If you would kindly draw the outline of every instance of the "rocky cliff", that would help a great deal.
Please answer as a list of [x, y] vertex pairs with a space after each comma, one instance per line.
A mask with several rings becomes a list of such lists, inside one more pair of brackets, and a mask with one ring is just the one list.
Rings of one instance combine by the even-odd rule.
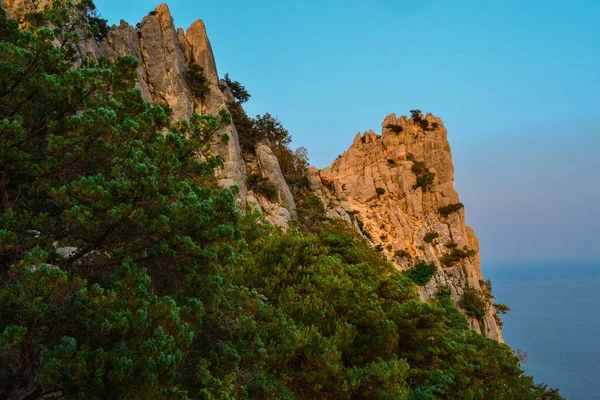
[[[140, 63], [138, 70], [139, 88], [148, 101], [167, 103], [173, 110], [173, 118], [177, 120], [189, 118], [194, 111], [216, 115], [220, 110], [225, 109], [234, 101], [230, 91], [225, 82], [219, 79], [213, 52], [202, 19], [197, 20], [185, 31], [176, 28], [167, 5], [161, 4], [141, 21], [135, 28], [122, 20], [119, 26], [112, 26], [109, 33], [100, 45], [100, 55], [111, 57], [127, 55], [135, 57]], [[224, 159], [224, 166], [217, 174], [220, 186], [225, 187], [236, 185], [241, 189], [239, 198], [241, 206], [252, 205], [260, 209], [271, 222], [284, 226], [294, 215], [295, 204], [289, 188], [286, 184], [277, 160], [269, 148], [260, 142], [257, 146], [257, 157], [256, 170], [273, 184], [277, 193], [274, 199], [269, 199], [249, 191], [246, 182], [246, 165], [241, 155], [238, 135], [234, 125], [229, 125], [216, 134], [212, 149]], [[202, 98], [197, 98], [192, 92], [189, 84], [188, 69], [193, 64], [200, 65], [208, 82], [209, 90]], [[222, 140], [225, 134], [229, 140]]]
[[[400, 269], [410, 268], [417, 260], [425, 260], [438, 266], [437, 272], [431, 281], [421, 289], [421, 296], [425, 301], [442, 288], [450, 288], [454, 301], [459, 304], [467, 288], [488, 293], [480, 267], [478, 239], [471, 228], [466, 225], [464, 211], [453, 185], [454, 171], [446, 130], [441, 120], [435, 116], [415, 113], [411, 119], [389, 115], [382, 123], [382, 136], [370, 131], [363, 135], [357, 134], [350, 148], [329, 167], [319, 171], [313, 168], [309, 172], [311, 189], [318, 193], [328, 209], [329, 216], [350, 222], [379, 248]], [[480, 318], [468, 317], [471, 328], [501, 342], [501, 333], [490, 302], [488, 299], [484, 316]]]
[[[454, 173], [447, 133], [441, 120], [431, 115], [416, 114], [410, 119], [392, 114], [384, 120], [381, 136], [371, 131], [357, 136], [350, 148], [329, 167], [319, 171], [315, 167], [308, 170], [309, 187], [323, 200], [329, 217], [343, 220], [352, 225], [376, 246], [400, 269], [410, 268], [417, 260], [425, 260], [438, 266], [437, 273], [427, 285], [421, 288], [421, 296], [425, 301], [442, 288], [450, 289], [455, 302], [459, 304], [466, 290], [473, 289], [485, 294], [486, 289], [480, 267], [478, 241], [472, 229], [466, 226], [464, 213], [453, 185]], [[216, 114], [234, 101], [231, 92], [224, 81], [220, 80], [211, 46], [202, 20], [197, 20], [185, 31], [176, 27], [166, 4], [161, 4], [134, 27], [122, 20], [118, 26], [112, 26], [106, 38], [99, 44], [89, 39], [79, 43], [80, 52], [92, 58], [132, 55], [139, 61], [138, 88], [148, 101], [167, 104], [173, 109], [173, 120], [188, 118], [194, 111]], [[218, 173], [219, 184], [223, 187], [237, 185], [240, 189], [239, 201], [243, 208], [249, 205], [259, 208], [271, 222], [283, 226], [295, 217], [295, 201], [281, 171], [278, 160], [266, 143], [258, 143], [251, 159], [242, 159], [236, 126], [230, 125], [214, 136], [213, 150], [224, 159], [224, 166]], [[491, 303], [488, 298], [484, 317], [467, 317], [472, 328], [496, 340], [502, 341]], [[47, 0], [0, 0], [10, 16], [21, 20], [26, 12], [46, 10], [51, 2]], [[246, 183], [246, 170], [259, 173], [275, 187], [277, 194], [269, 199], [249, 190]], [[210, 90], [201, 98], [194, 96], [189, 83], [188, 71], [192, 64], [201, 65]]]

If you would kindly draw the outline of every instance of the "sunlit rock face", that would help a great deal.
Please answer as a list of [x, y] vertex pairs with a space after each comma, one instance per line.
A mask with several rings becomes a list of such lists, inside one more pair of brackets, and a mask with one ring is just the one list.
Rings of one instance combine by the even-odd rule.
[[[351, 221], [400, 269], [410, 268], [417, 260], [425, 260], [438, 266], [438, 272], [429, 283], [419, 291], [423, 300], [430, 298], [440, 289], [450, 288], [454, 302], [459, 303], [465, 288], [472, 288], [484, 293], [488, 290], [483, 283], [479, 257], [479, 242], [472, 229], [466, 225], [463, 207], [447, 215], [439, 212], [440, 207], [458, 204], [459, 198], [453, 184], [454, 172], [450, 147], [447, 138], [447, 132], [441, 120], [433, 115], [421, 116], [425, 122], [391, 114], [382, 122], [382, 136], [371, 131], [357, 135], [349, 149], [329, 166], [320, 171], [312, 168], [309, 172], [310, 187], [319, 194], [328, 208], [329, 216]], [[484, 318], [468, 318], [471, 328], [501, 342], [501, 334], [489, 300]], [[426, 184], [418, 184], [417, 178], [428, 171], [435, 174]], [[450, 262], [453, 247], [463, 253]]]

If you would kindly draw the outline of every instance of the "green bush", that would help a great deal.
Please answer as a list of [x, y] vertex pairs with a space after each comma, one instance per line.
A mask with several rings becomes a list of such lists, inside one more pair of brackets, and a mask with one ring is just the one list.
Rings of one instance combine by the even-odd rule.
[[405, 258], [407, 259], [411, 259], [411, 254], [407, 251], [403, 249], [399, 250], [397, 250], [394, 255], [396, 258], [401, 259]]
[[192, 92], [194, 96], [198, 98], [203, 99], [210, 90], [208, 80], [204, 74], [204, 68], [197, 64], [190, 64], [188, 68], [187, 72], [189, 84]]
[[385, 127], [388, 129], [392, 131], [398, 135], [400, 133], [405, 129], [400, 125], [394, 124], [389, 124]]
[[388, 164], [393, 165], [395, 165], [396, 164], [394, 160], [392, 159], [388, 159], [386, 160]]
[[492, 285], [490, 280], [489, 279], [485, 281], [481, 280], [480, 279], [479, 283], [482, 288], [483, 292], [486, 297], [486, 298], [490, 299], [490, 300], [494, 298], [493, 294], [492, 293]]
[[411, 171], [416, 175], [420, 175], [426, 172], [428, 169], [425, 162], [417, 161], [415, 161], [413, 156], [413, 164], [411, 168]]
[[260, 174], [256, 172], [251, 172], [247, 177], [247, 182], [248, 188], [252, 190], [257, 193], [264, 195], [267, 199], [274, 199], [277, 193], [277, 190], [274, 184]]
[[279, 162], [284, 178], [296, 200], [306, 194], [309, 185], [308, 182], [307, 172], [308, 166], [308, 153], [305, 147], [300, 147], [293, 151], [285, 144], [280, 143], [271, 146], [273, 152]]
[[416, 109], [414, 110], [410, 110], [411, 118], [411, 119], [414, 123], [419, 124], [422, 120], [422, 114], [421, 110]]
[[446, 217], [453, 213], [457, 212], [458, 211], [464, 207], [463, 203], [458, 202], [460, 203], [456, 203], [441, 207], [438, 208], [438, 212], [441, 216]]
[[[471, 249], [463, 248], [465, 249], [459, 249], [455, 247], [449, 247], [452, 249], [451, 252], [445, 254], [439, 259], [443, 266], [449, 267], [467, 258], [472, 257], [476, 255], [476, 251]], [[451, 242], [450, 245], [456, 245], [455, 243]]]
[[436, 303], [437, 304], [444, 309], [449, 326], [456, 330], [461, 331], [467, 330], [469, 327], [468, 323], [464, 316], [456, 307], [452, 298], [452, 293], [450, 288], [446, 287], [437, 291], [434, 298]]
[[426, 192], [426, 191], [430, 190], [433, 185], [435, 176], [435, 173], [428, 171], [422, 175], [418, 176], [416, 184], [413, 185], [413, 189], [422, 188], [422, 190]]
[[484, 297], [481, 292], [473, 288], [468, 287], [463, 289], [463, 294], [458, 304], [462, 309], [464, 309], [469, 316], [477, 318], [482, 318], [485, 316], [487, 308], [487, 304]]
[[231, 80], [228, 73], [226, 73], [223, 79], [231, 91], [234, 97], [238, 103], [242, 104], [248, 101], [251, 96], [244, 86], [240, 82]]
[[421, 188], [425, 192], [431, 189], [433, 185], [435, 177], [435, 173], [431, 172], [426, 166], [425, 162], [415, 161], [412, 156], [413, 164], [410, 170], [415, 174], [417, 179], [416, 184], [413, 185], [413, 189]]
[[498, 326], [498, 327], [502, 328], [503, 324], [502, 320], [501, 320], [499, 315], [504, 314], [505, 314], [510, 311], [510, 309], [507, 305], [499, 303], [493, 303], [494, 313], [494, 318]]
[[384, 192], [386, 192], [384, 188], [377, 187], [376, 190], [377, 195], [382, 195], [386, 193]]
[[437, 238], [440, 236], [438, 232], [427, 232], [423, 239], [426, 243], [431, 243]]
[[419, 261], [410, 269], [403, 271], [404, 274], [414, 283], [419, 286], [425, 286], [431, 279], [435, 275], [437, 268], [434, 264], [428, 263], [425, 261]]
[[326, 215], [325, 207], [320, 198], [312, 192], [307, 195], [298, 197], [296, 204], [297, 220], [301, 227], [306, 230], [312, 232], [317, 232], [328, 219]]

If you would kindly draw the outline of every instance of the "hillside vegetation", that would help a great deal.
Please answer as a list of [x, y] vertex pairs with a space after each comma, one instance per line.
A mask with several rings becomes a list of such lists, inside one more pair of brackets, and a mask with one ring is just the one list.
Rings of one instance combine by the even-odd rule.
[[[78, 14], [63, 8], [35, 16], [36, 24], [23, 31], [0, 11], [0, 398], [34, 399], [45, 395], [73, 399], [188, 399], [560, 399], [558, 392], [534, 383], [520, 368], [518, 358], [505, 346], [467, 329], [464, 319], [442, 291], [431, 303], [420, 302], [415, 284], [345, 226], [322, 217], [300, 222], [284, 232], [266, 223], [258, 214], [241, 211], [235, 201], [237, 189], [218, 189], [213, 170], [222, 163], [209, 149], [213, 134], [232, 119], [225, 109], [218, 115], [194, 115], [189, 121], [171, 121], [168, 106], [145, 103], [135, 85], [136, 60], [126, 57], [96, 62], [80, 58], [74, 48], [80, 26], [95, 27], [94, 5], [85, 1], [77, 5]], [[321, 215], [318, 200], [311, 198], [303, 215]]]

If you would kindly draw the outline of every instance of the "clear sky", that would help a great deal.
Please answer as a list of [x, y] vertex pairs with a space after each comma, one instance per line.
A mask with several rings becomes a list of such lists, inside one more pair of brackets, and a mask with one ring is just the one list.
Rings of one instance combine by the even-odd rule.
[[[253, 0], [207, 1], [175, 0], [168, 3], [177, 26], [185, 29], [198, 17], [205, 21], [221, 77], [226, 72], [246, 86], [252, 97], [246, 108], [250, 115], [267, 112], [277, 115], [293, 136], [293, 146], [307, 147], [312, 165], [326, 167], [350, 145], [357, 131], [380, 130], [382, 118], [390, 113], [405, 114], [414, 107], [441, 117], [448, 128], [456, 172], [456, 187], [466, 208], [467, 222], [474, 227], [482, 243], [483, 263], [600, 259], [600, 114], [600, 0], [474, 0], [470, 1], [422, 0], [320, 0]], [[150, 1], [95, 0], [101, 14], [112, 24], [124, 19], [133, 25], [159, 3]]]

